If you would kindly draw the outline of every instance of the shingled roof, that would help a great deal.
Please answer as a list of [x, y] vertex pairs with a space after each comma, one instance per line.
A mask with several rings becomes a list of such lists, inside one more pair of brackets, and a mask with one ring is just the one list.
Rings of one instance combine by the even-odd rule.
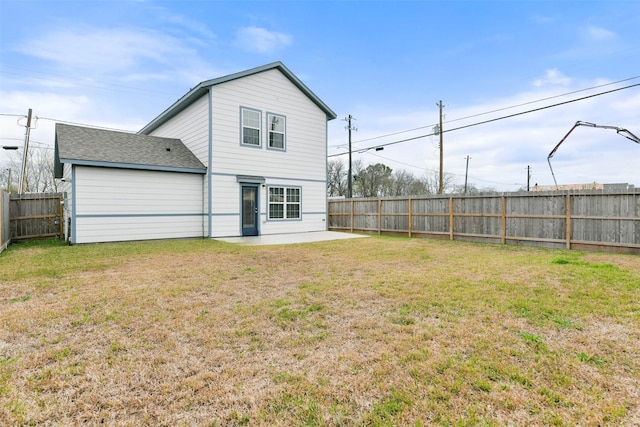
[[82, 165], [99, 166], [133, 169], [160, 170], [196, 173], [205, 173], [206, 168], [183, 143], [180, 139], [159, 137], [56, 123], [55, 136], [55, 178], [63, 178], [62, 164], [69, 163]]

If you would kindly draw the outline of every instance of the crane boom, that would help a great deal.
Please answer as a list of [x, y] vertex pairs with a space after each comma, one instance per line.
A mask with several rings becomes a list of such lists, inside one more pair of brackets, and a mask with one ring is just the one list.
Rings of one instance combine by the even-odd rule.
[[547, 158], [548, 163], [553, 177], [556, 190], [558, 187], [554, 172], [550, 160], [553, 156], [560, 146], [575, 129], [580, 126], [585, 126], [595, 128], [611, 129], [616, 131], [616, 133], [636, 143], [640, 144], [640, 139], [630, 131], [626, 129], [614, 126], [602, 125], [598, 125], [593, 123], [581, 121], [577, 121], [565, 135], [552, 150], [549, 154]]

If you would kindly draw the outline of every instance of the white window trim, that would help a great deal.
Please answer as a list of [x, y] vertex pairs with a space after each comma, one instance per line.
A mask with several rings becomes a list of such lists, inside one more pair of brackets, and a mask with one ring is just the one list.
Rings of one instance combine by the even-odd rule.
[[[262, 111], [257, 109], [245, 107], [240, 107], [240, 144], [245, 147], [262, 148]], [[259, 127], [245, 126], [244, 119], [244, 112], [247, 111], [255, 112], [259, 114]], [[258, 130], [258, 144], [250, 144], [244, 142], [244, 134], [245, 128]]]
[[[297, 221], [302, 220], [302, 187], [298, 186], [290, 186], [272, 185], [267, 187], [267, 220], [270, 221]], [[274, 189], [279, 188], [283, 189], [283, 202], [272, 202], [270, 197], [271, 193], [270, 189]], [[283, 211], [283, 218], [275, 218], [271, 217], [271, 205], [282, 205]], [[287, 205], [298, 205], [298, 216], [291, 218], [287, 217]], [[287, 194], [289, 189], [293, 189], [298, 190], [298, 202], [288, 202], [287, 198]]]
[[[287, 142], [286, 139], [286, 116], [279, 114], [275, 113], [267, 112], [267, 145], [266, 143], [267, 148], [271, 150], [282, 151], [286, 151]], [[271, 137], [271, 133], [275, 133], [283, 135], [283, 148], [278, 147], [274, 147], [270, 145]], [[274, 117], [275, 118], [279, 119], [284, 121], [283, 132], [271, 130], [271, 123]]]

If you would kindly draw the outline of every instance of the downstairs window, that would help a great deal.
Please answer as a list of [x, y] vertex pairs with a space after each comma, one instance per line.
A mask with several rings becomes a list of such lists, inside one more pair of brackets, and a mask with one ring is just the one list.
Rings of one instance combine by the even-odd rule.
[[297, 187], [269, 187], [269, 200], [268, 219], [301, 219], [301, 189]]

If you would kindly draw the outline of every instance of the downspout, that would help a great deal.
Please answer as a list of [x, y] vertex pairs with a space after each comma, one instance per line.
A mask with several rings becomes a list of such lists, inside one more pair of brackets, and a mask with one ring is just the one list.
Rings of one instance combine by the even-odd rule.
[[328, 117], [326, 117], [325, 124], [325, 183], [324, 187], [325, 205], [325, 217], [323, 220], [325, 223], [325, 231], [329, 231], [329, 215], [328, 194], [328, 184], [329, 180], [328, 171], [328, 161], [329, 163], [328, 154], [328, 121], [329, 123]]
[[71, 186], [72, 190], [71, 189], [72, 199], [72, 206], [70, 238], [70, 244], [75, 244], [77, 238], [76, 209], [77, 198], [76, 187], [76, 167], [73, 163], [71, 166], [72, 170]]
[[208, 205], [207, 209], [208, 215], [208, 237], [212, 239], [212, 173], [213, 147], [213, 134], [212, 117], [213, 113], [212, 109], [213, 99], [212, 88], [209, 86], [208, 93], [208, 127], [209, 125], [208, 134], [208, 162], [206, 171], [207, 173], [207, 201]]

